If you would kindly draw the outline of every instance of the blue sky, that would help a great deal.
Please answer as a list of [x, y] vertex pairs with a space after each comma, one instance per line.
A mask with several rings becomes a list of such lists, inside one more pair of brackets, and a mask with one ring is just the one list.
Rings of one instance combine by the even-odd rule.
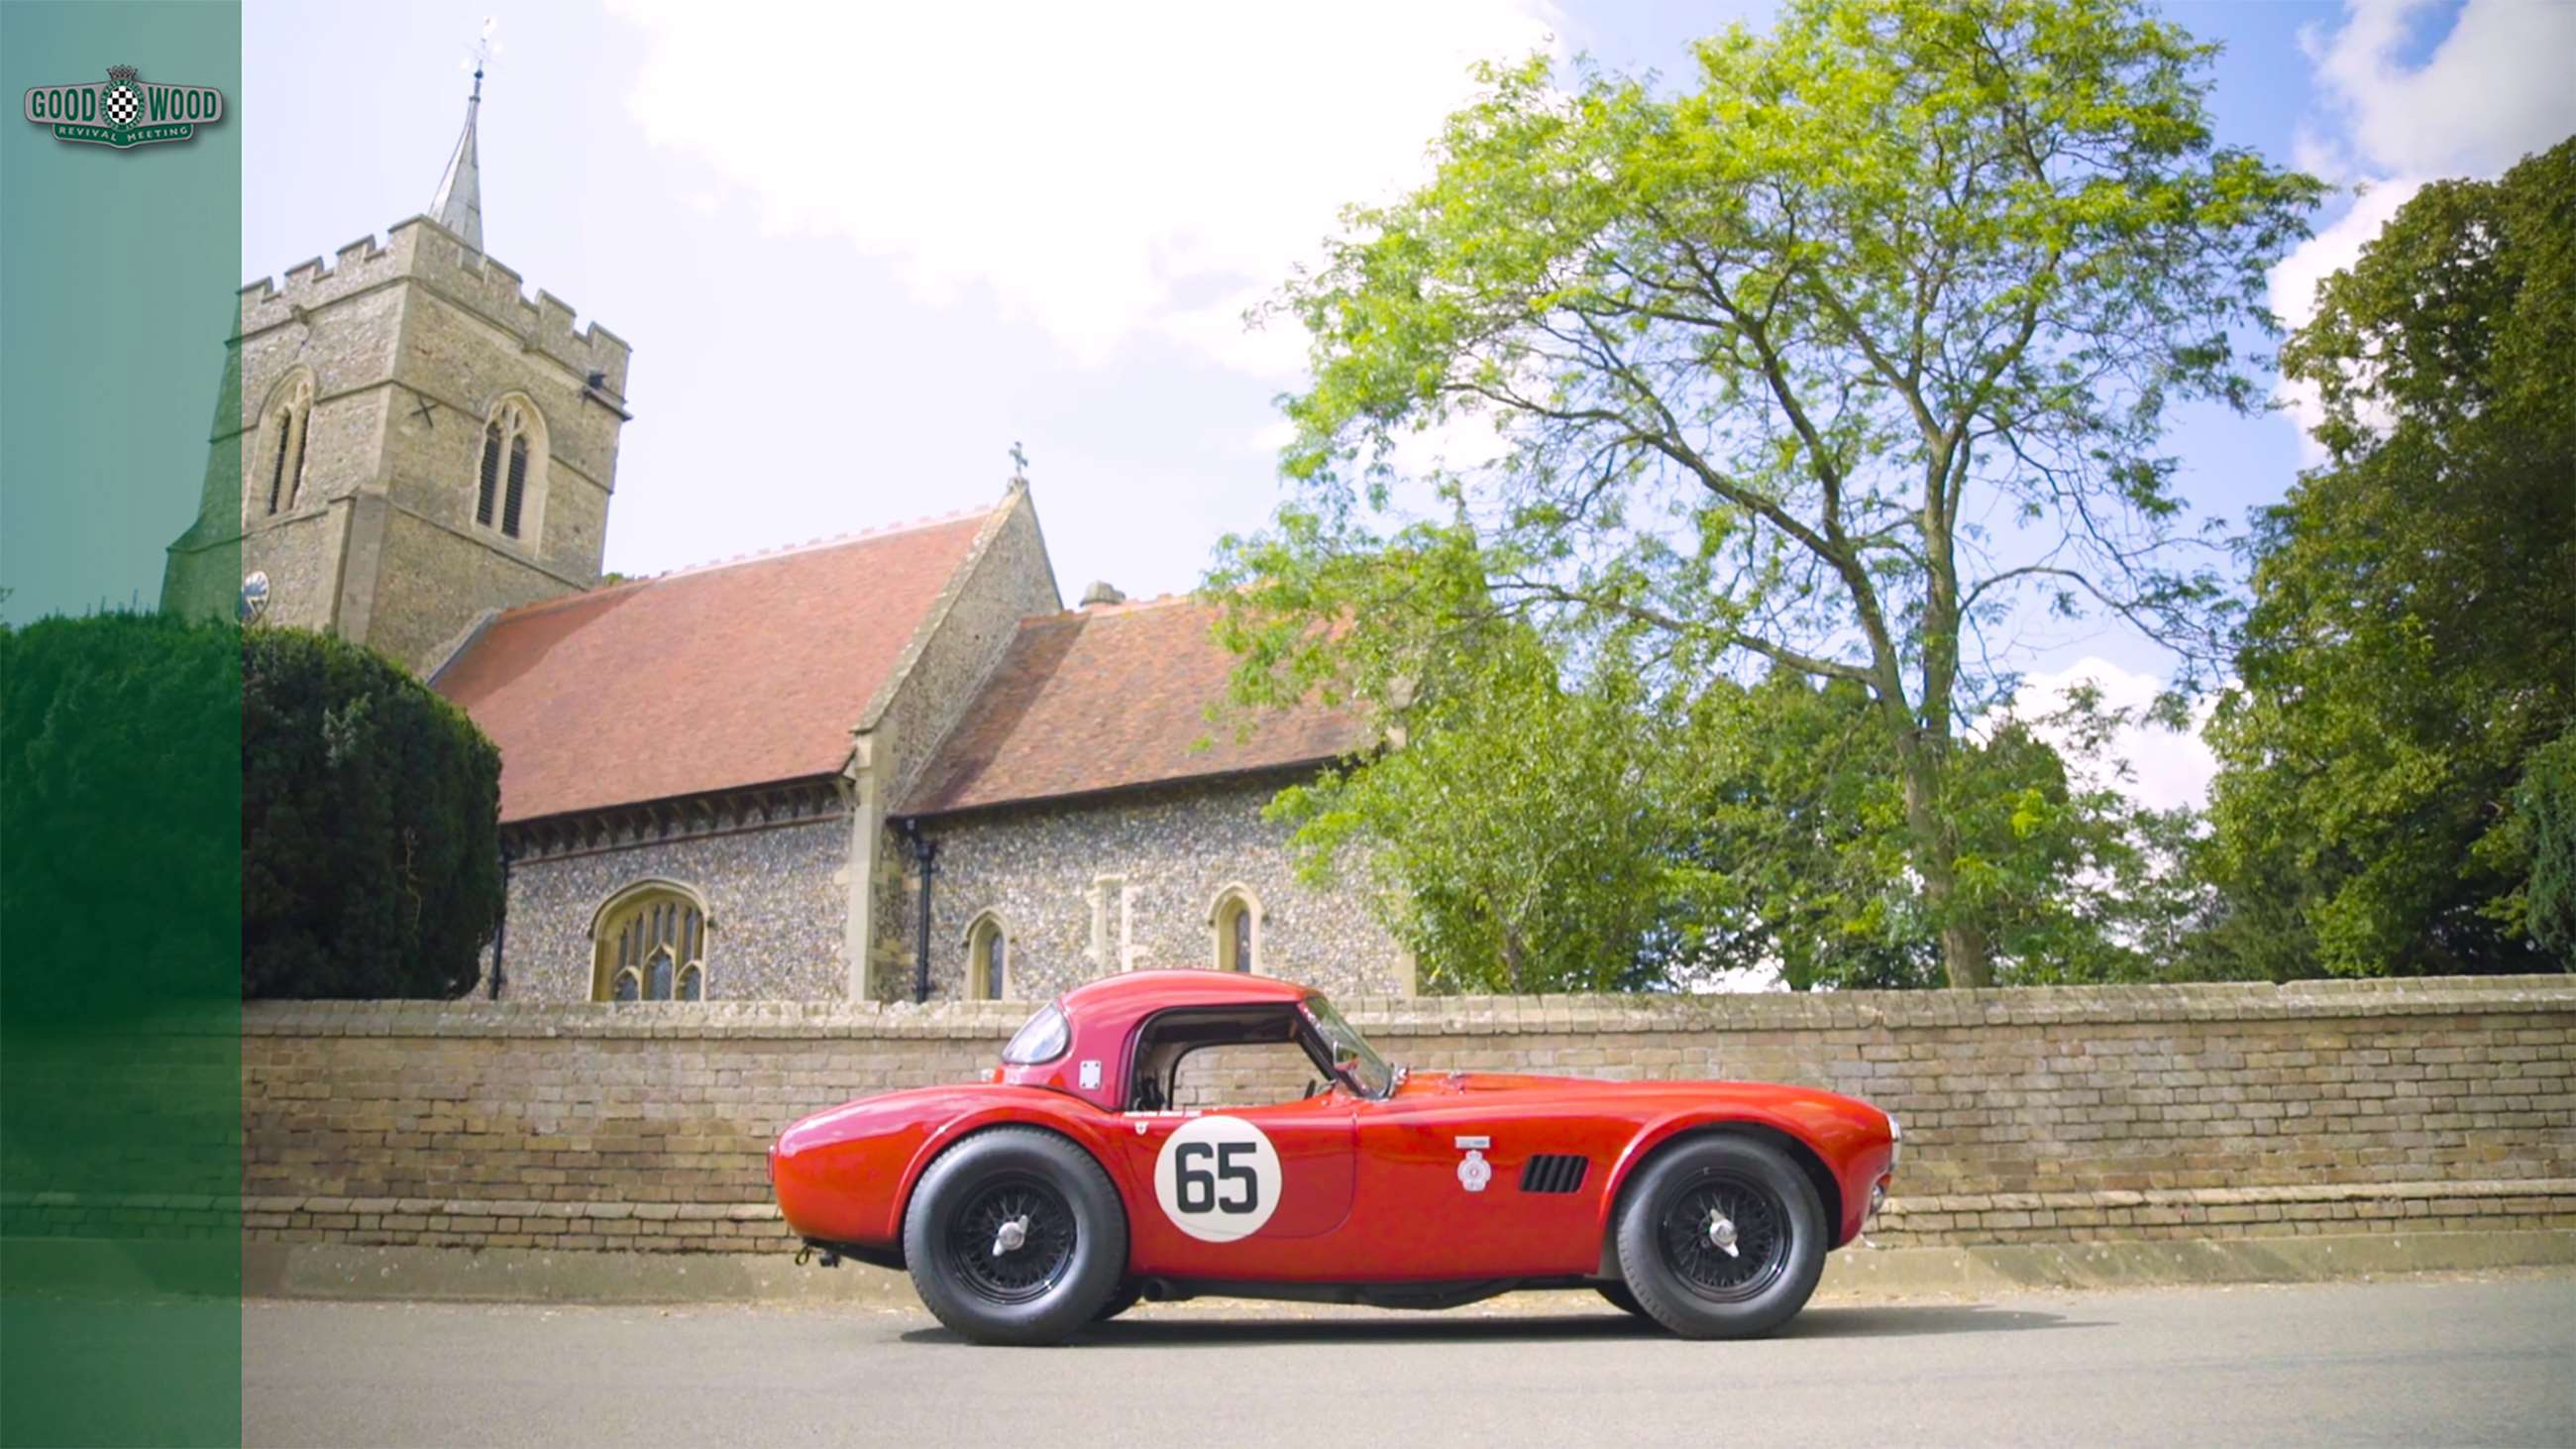
[[[1192, 587], [1221, 532], [1257, 526], [1276, 502], [1274, 397], [1298, 383], [1297, 338], [1241, 331], [1234, 319], [1313, 249], [1338, 204], [1383, 196], [1415, 174], [1432, 125], [1464, 91], [1467, 60], [1549, 46], [1623, 68], [1682, 69], [1685, 41], [1767, 5], [1536, 4], [1533, 0], [904, 8], [570, 0], [501, 10], [482, 131], [486, 244], [492, 255], [635, 344], [631, 402], [607, 547], [610, 568], [640, 574], [990, 502], [1020, 441], [1067, 595], [1099, 577], [1141, 596]], [[2284, 304], [2345, 258], [2422, 178], [2492, 172], [2575, 129], [2576, 6], [2368, 2], [2169, 5], [2174, 19], [2225, 46], [2213, 97], [2222, 138], [2372, 189], [2319, 215], [2320, 236], [2279, 278]], [[272, 274], [425, 209], [463, 114], [462, 52], [497, 1], [365, 6], [251, 0], [244, 23], [245, 265]], [[2174, 438], [2194, 505], [2231, 519], [2282, 494], [2305, 455], [2293, 420], [2190, 413]], [[2077, 670], [2142, 693], [2164, 662], [2146, 641], [2103, 627], [2047, 635], [2028, 665], [2047, 679]], [[2136, 742], [2154, 797], [2194, 797], [2202, 767], [2186, 742]]]

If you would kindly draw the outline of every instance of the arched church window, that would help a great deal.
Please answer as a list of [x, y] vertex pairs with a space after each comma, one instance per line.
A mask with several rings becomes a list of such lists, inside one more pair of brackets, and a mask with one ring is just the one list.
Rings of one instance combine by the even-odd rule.
[[967, 997], [974, 1000], [1008, 1000], [1013, 995], [1011, 977], [1011, 942], [1006, 928], [994, 913], [988, 911], [979, 915], [968, 929]]
[[273, 515], [296, 507], [307, 466], [306, 434], [314, 393], [313, 378], [304, 372], [279, 389], [258, 433], [261, 452], [256, 455], [264, 464], [264, 514]]
[[693, 1001], [707, 999], [707, 943], [711, 932], [703, 900], [693, 891], [670, 882], [642, 882], [616, 894], [602, 907], [593, 924], [594, 962], [592, 999], [606, 1001]]
[[1258, 900], [1248, 888], [1238, 884], [1221, 889], [1211, 906], [1209, 920], [1214, 932], [1215, 964], [1218, 970], [1255, 974], [1261, 970], [1262, 960], [1260, 948], [1262, 913]]
[[478, 525], [496, 529], [506, 537], [519, 538], [533, 533], [542, 494], [547, 453], [544, 425], [534, 406], [525, 397], [511, 396], [495, 405], [484, 431], [477, 472], [475, 520]]

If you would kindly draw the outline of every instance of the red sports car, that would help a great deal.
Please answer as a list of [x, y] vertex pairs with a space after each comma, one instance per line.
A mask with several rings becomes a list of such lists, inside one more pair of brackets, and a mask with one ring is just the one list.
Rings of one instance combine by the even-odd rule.
[[[925, 1304], [950, 1329], [982, 1343], [1055, 1342], [1138, 1301], [1210, 1294], [1444, 1309], [1518, 1288], [1591, 1286], [1615, 1304], [1693, 1338], [1767, 1333], [1795, 1315], [1816, 1287], [1826, 1252], [1855, 1238], [1886, 1189], [1902, 1135], [1889, 1113], [1824, 1090], [1725, 1082], [1621, 1082], [1460, 1072], [1414, 1074], [1384, 1061], [1320, 994], [1281, 980], [1197, 971], [1133, 973], [1086, 984], [1035, 1013], [984, 1083], [889, 1092], [810, 1116], [788, 1127], [770, 1151], [770, 1173], [786, 1223], [830, 1265], [842, 1257], [909, 1270]], [[1294, 1046], [1320, 1078], [1303, 1098], [1253, 1107], [1180, 1107], [1183, 1059], [1210, 1048]]]

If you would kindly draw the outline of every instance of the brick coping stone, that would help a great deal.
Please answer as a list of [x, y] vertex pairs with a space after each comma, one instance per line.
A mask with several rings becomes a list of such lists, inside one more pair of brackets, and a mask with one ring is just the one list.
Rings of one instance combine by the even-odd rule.
[[[1388, 1036], [1954, 1028], [1987, 1026], [2467, 1015], [2511, 1016], [2576, 1012], [2576, 975], [2009, 988], [1900, 992], [1422, 997], [1355, 997], [1338, 1002], [1355, 1025]], [[470, 1001], [252, 1002], [241, 1007], [238, 1030], [245, 1036], [702, 1039], [1002, 1039], [1035, 1008], [1032, 1002], [851, 1003], [847, 1002], [551, 1003]], [[211, 1028], [174, 1016], [160, 1026], [173, 1033], [231, 1029], [228, 1016]]]

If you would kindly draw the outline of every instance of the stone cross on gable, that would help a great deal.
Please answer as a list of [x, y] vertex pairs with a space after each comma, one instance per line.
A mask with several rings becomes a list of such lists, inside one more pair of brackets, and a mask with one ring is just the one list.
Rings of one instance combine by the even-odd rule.
[[1027, 458], [1021, 443], [1015, 440], [1009, 451], [1009, 455], [1014, 464], [1014, 477], [1025, 481]]

